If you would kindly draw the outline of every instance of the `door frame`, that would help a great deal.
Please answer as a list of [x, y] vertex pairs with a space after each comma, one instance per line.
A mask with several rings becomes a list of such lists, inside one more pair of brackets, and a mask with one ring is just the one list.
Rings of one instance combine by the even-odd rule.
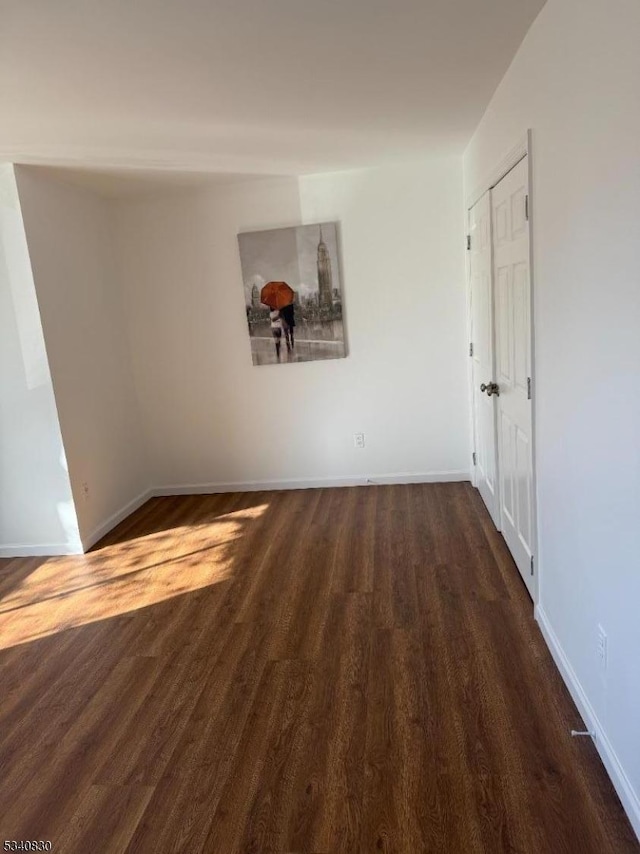
[[[469, 289], [468, 287], [469, 347], [469, 388], [471, 399], [470, 408], [472, 420], [471, 430], [474, 450], [471, 461], [472, 485], [481, 492], [481, 482], [478, 472], [479, 455], [478, 414], [476, 410], [478, 378], [475, 374], [475, 362], [478, 343], [473, 332], [473, 327], [475, 310], [473, 303], [473, 246], [469, 247], [469, 238], [467, 238], [467, 246], [470, 250], [467, 254]], [[489, 265], [490, 287], [489, 301], [492, 365], [490, 373], [482, 376], [482, 381], [495, 373], [495, 349], [493, 340], [495, 336], [495, 320], [493, 282], [493, 217], [491, 192], [486, 190], [468, 211], [468, 235], [472, 236], [472, 212], [486, 197], [488, 212]], [[492, 413], [494, 441], [493, 455], [494, 477], [493, 491], [494, 495], [494, 504], [493, 511], [487, 506], [493, 521], [499, 531], [502, 525], [500, 509], [500, 484], [498, 460], [498, 442], [497, 413], [496, 408], [492, 406]]]
[[[493, 189], [523, 158], [527, 156], [529, 202], [528, 207], [529, 237], [530, 318], [532, 405], [532, 486], [533, 490], [532, 511], [532, 521], [535, 533], [533, 540], [535, 545], [534, 562], [534, 589], [533, 604], [535, 608], [540, 600], [541, 588], [542, 566], [538, 519], [537, 454], [537, 397], [536, 364], [535, 309], [535, 283], [533, 249], [534, 239], [535, 203], [533, 189], [532, 130], [528, 129], [520, 140], [466, 197], [465, 204], [465, 219], [466, 233], [469, 234], [470, 220], [470, 210], [485, 193]], [[470, 405], [471, 431], [474, 453], [477, 445], [476, 424], [473, 391], [473, 373], [471, 359], [468, 361], [468, 389]], [[471, 281], [470, 253], [465, 252], [466, 264], [467, 299], [467, 315], [468, 343], [472, 342]], [[471, 481], [473, 486], [477, 488], [476, 466], [471, 459]], [[497, 442], [497, 465], [500, 466], [500, 450]], [[499, 497], [500, 478], [497, 477], [497, 493]], [[493, 276], [492, 278], [492, 305], [493, 301]]]

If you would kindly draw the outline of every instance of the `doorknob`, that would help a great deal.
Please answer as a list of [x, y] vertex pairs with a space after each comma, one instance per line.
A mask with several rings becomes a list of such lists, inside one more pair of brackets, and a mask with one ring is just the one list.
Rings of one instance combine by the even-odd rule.
[[494, 395], [499, 396], [499, 388], [498, 384], [494, 382], [487, 383], [489, 384], [482, 383], [479, 389], [483, 392], [486, 392], [488, 396]]

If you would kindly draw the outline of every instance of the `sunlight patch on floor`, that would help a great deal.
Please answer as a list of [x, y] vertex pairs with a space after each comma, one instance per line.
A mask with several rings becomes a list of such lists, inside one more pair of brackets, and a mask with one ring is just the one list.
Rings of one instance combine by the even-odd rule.
[[232, 576], [236, 550], [234, 546], [241, 538], [245, 527], [263, 514], [269, 505], [264, 504], [193, 525], [179, 526], [107, 545], [86, 555], [48, 559], [11, 587], [11, 577], [3, 579], [0, 588], [0, 648], [8, 648], [71, 628], [141, 609], [177, 596], [225, 581]]

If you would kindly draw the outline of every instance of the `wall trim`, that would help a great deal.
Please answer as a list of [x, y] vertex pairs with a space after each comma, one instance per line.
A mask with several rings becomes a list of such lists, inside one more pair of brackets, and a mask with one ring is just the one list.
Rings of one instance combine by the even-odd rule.
[[68, 543], [36, 544], [32, 545], [22, 544], [8, 544], [0, 546], [0, 558], [27, 557], [43, 557], [73, 555], [83, 554], [82, 545], [80, 541]]
[[252, 491], [269, 491], [394, 484], [450, 482], [470, 481], [470, 471], [453, 470], [452, 471], [421, 473], [402, 473], [321, 478], [304, 478], [287, 480], [216, 482], [166, 485], [147, 489], [126, 504], [96, 527], [76, 544], [45, 544], [41, 545], [9, 544], [0, 547], [0, 558], [37, 556], [48, 557], [86, 553], [117, 525], [150, 499], [157, 496], [209, 494]]
[[340, 487], [397, 484], [470, 481], [470, 471], [452, 470], [452, 471], [420, 473], [399, 473], [379, 475], [361, 475], [320, 478], [304, 478], [285, 480], [246, 481], [236, 482], [214, 482], [210, 483], [165, 485], [156, 487], [152, 490], [153, 495], [160, 496], [225, 493], [230, 492], [286, 490]]
[[156, 493], [149, 487], [130, 501], [96, 527], [86, 536], [81, 538], [82, 546], [82, 551], [86, 553], [96, 543], [109, 532], [118, 524], [140, 507]]
[[550, 652], [559, 671], [588, 729], [595, 733], [595, 745], [607, 772], [622, 803], [624, 809], [636, 834], [640, 840], [640, 798], [628, 778], [609, 740], [607, 735], [592, 706], [542, 606], [538, 604], [533, 611]]
[[475, 204], [488, 190], [492, 188], [525, 156], [530, 152], [531, 144], [531, 130], [529, 129], [520, 140], [511, 150], [507, 152], [495, 167], [484, 176], [482, 180], [466, 197], [466, 210], [471, 209]]

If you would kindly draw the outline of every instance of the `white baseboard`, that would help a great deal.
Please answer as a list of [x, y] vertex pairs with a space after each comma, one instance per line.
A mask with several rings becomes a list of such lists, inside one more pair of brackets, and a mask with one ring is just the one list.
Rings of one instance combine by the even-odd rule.
[[126, 518], [156, 493], [151, 489], [147, 489], [118, 510], [79, 541], [75, 543], [38, 544], [34, 545], [20, 544], [8, 544], [0, 547], [0, 558], [40, 556], [60, 556], [86, 553], [90, 548], [118, 524]]
[[83, 554], [83, 545], [79, 542], [28, 545], [24, 544], [7, 544], [0, 547], [0, 558], [27, 557], [43, 557], [72, 555]]
[[405, 473], [318, 478], [306, 478], [283, 480], [276, 480], [202, 483], [196, 484], [165, 485], [154, 488], [152, 492], [156, 496], [186, 495], [193, 494], [211, 494], [233, 492], [291, 490], [376, 485], [419, 483], [452, 482], [469, 481], [470, 475], [469, 471], [447, 471], [449, 472]]
[[589, 731], [595, 733], [595, 745], [627, 815], [636, 834], [640, 840], [640, 798], [630, 782], [583, 688], [554, 631], [542, 606], [538, 605], [535, 609], [535, 617], [558, 669]]
[[210, 483], [167, 485], [148, 489], [130, 501], [93, 530], [77, 544], [25, 545], [14, 545], [0, 546], [0, 557], [45, 556], [53, 556], [85, 553], [118, 524], [152, 497], [159, 496], [226, 493], [231, 492], [287, 490], [356, 486], [419, 483], [451, 482], [468, 481], [471, 474], [467, 471], [447, 471], [445, 472], [413, 473], [403, 473], [321, 478], [305, 478], [285, 480], [243, 481], [224, 483]]
[[82, 551], [86, 552], [97, 542], [122, 521], [141, 506], [155, 494], [155, 490], [147, 489], [130, 501], [98, 526], [91, 531], [90, 534], [82, 538]]

